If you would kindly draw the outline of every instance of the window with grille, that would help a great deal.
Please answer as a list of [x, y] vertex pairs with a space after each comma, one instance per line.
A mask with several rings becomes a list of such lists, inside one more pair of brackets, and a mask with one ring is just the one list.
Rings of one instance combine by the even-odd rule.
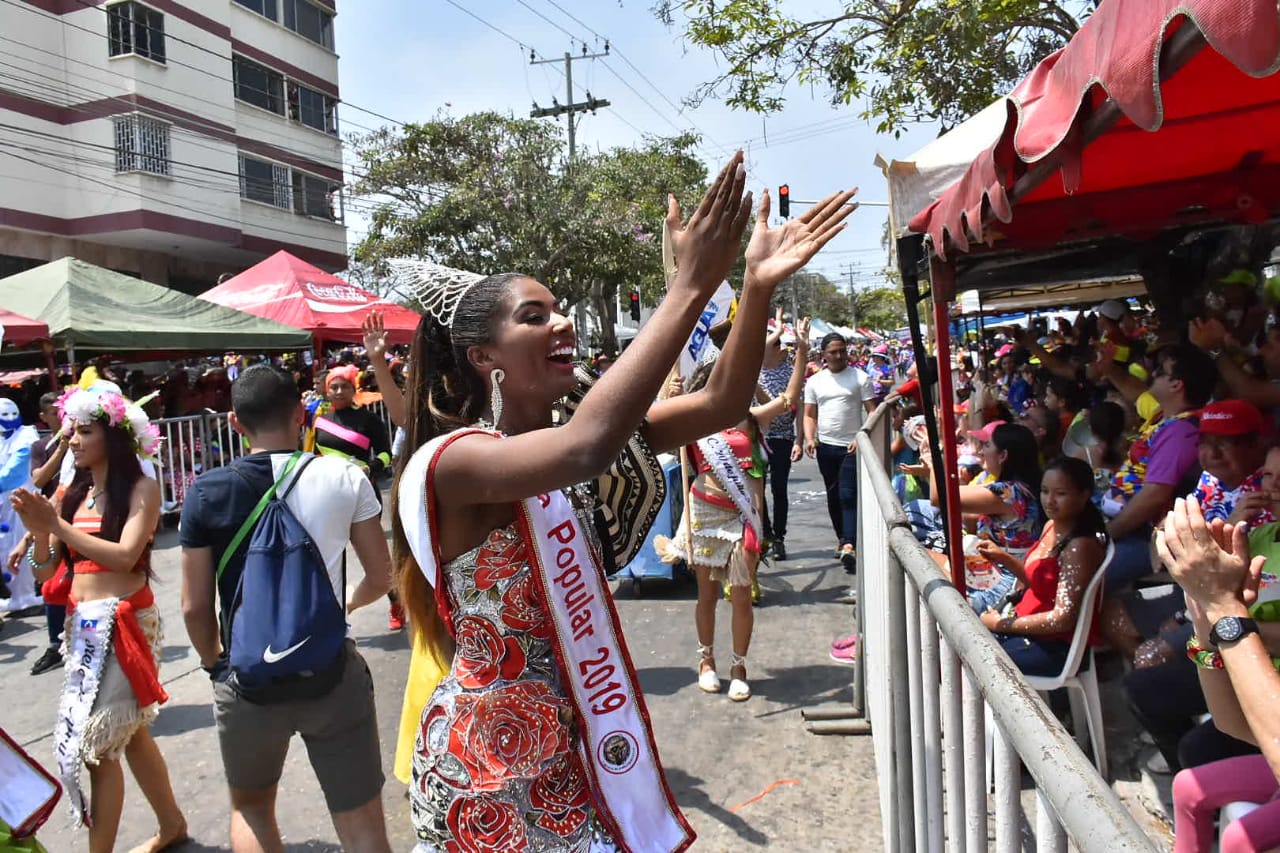
[[242, 155], [240, 159], [241, 198], [260, 202], [284, 209], [291, 209], [293, 205], [290, 169], [285, 166]]
[[169, 138], [170, 128], [168, 124], [142, 115], [131, 115], [114, 119], [115, 145], [115, 169], [116, 173], [129, 172], [144, 172], [166, 176], [170, 174], [170, 151]]
[[285, 80], [282, 74], [237, 55], [233, 59], [233, 82], [235, 95], [237, 99], [285, 116]]
[[332, 134], [337, 134], [336, 112], [337, 100], [331, 97], [290, 80], [289, 84], [290, 118], [315, 129]]
[[238, 4], [274, 21], [278, 20], [276, 0], [233, 0]]
[[327, 48], [333, 48], [332, 14], [305, 0], [283, 0], [285, 27]]
[[295, 170], [292, 183], [295, 213], [336, 221], [340, 221], [341, 215], [337, 207], [340, 187], [330, 181]]
[[162, 63], [166, 62], [163, 14], [139, 3], [130, 1], [113, 4], [107, 7], [109, 56], [134, 54]]

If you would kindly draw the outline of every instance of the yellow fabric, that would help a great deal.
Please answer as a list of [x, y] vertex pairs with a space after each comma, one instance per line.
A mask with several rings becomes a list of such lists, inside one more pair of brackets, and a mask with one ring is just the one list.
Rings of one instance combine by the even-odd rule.
[[438, 650], [429, 648], [415, 631], [409, 670], [403, 700], [393, 772], [397, 779], [406, 784], [412, 784], [412, 761], [422, 712], [436, 687], [449, 670], [449, 664], [441, 660]]
[[1149, 422], [1156, 416], [1160, 409], [1159, 404], [1154, 397], [1149, 391], [1144, 391], [1136, 401], [1135, 405], [1138, 413], [1144, 424]]

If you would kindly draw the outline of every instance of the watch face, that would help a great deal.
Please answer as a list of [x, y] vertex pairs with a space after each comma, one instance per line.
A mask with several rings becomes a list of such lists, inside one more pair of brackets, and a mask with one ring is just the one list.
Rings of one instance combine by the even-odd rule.
[[1243, 627], [1239, 619], [1235, 617], [1224, 617], [1215, 624], [1214, 630], [1218, 635], [1220, 642], [1230, 643], [1240, 639], [1243, 633]]

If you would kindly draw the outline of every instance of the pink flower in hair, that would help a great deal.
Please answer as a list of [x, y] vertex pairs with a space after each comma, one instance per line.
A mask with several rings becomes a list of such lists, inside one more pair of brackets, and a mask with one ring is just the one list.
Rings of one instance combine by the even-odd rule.
[[107, 392], [100, 395], [98, 401], [102, 411], [111, 426], [118, 426], [125, 420], [127, 412], [127, 403], [121, 395]]

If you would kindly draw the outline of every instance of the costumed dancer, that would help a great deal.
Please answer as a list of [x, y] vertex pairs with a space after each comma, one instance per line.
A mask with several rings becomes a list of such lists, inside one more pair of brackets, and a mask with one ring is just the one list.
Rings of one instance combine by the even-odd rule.
[[[583, 399], [567, 425], [552, 428], [553, 404], [576, 387], [573, 328], [546, 287], [523, 275], [507, 274], [440, 286], [432, 282], [418, 292], [425, 314], [414, 341], [408, 446], [415, 451], [399, 476], [395, 535], [398, 553], [411, 552], [420, 571], [405, 571], [400, 588], [412, 621], [434, 647], [445, 631], [454, 647], [450, 670], [425, 706], [414, 763], [411, 803], [420, 852], [451, 849], [669, 851], [686, 849], [694, 837], [665, 783], [648, 719], [602, 571], [594, 521], [595, 495], [587, 483], [610, 468], [648, 415], [640, 434], [652, 450], [671, 448], [728, 425], [708, 401], [737, 412], [749, 405], [763, 345], [767, 306], [775, 285], [841, 229], [848, 193], [777, 229], [768, 229], [766, 204], [753, 236], [758, 277], [749, 264], [736, 346], [730, 341], [712, 394], [693, 394], [649, 407], [704, 307], [733, 263], [751, 205], [741, 196], [745, 174], [739, 153], [721, 173], [688, 225], [676, 235], [679, 272], [655, 317]], [[672, 198], [668, 220], [679, 230], [679, 209]]]
[[[324, 403], [310, 411], [310, 421], [306, 447], [321, 455], [341, 457], [360, 467], [370, 478], [380, 499], [381, 493], [377, 486], [378, 477], [391, 465], [391, 449], [386, 427], [382, 420], [369, 409], [356, 406], [354, 402], [361, 373], [357, 366], [349, 364], [330, 369], [325, 376], [326, 397]], [[404, 615], [394, 592], [387, 595], [390, 605], [388, 623], [390, 630], [401, 630], [404, 626]]]
[[[716, 693], [722, 688], [714, 660], [715, 610], [722, 583], [728, 583], [732, 608], [733, 659], [728, 697], [735, 702], [751, 698], [746, 666], [754, 619], [752, 595], [763, 542], [763, 482], [766, 452], [760, 436], [773, 419], [793, 409], [803, 390], [807, 362], [809, 321], [806, 317], [797, 328], [797, 354], [786, 390], [766, 403], [748, 409], [747, 417], [734, 426], [698, 440], [687, 452], [696, 472], [685, 503], [685, 512], [673, 539], [655, 537], [655, 548], [664, 562], [686, 561], [697, 578], [699, 593], [695, 614], [699, 656], [698, 686], [705, 692]], [[701, 364], [690, 379], [689, 391], [695, 392], [703, 387], [714, 365]]]
[[[65, 650], [67, 675], [54, 729], [54, 753], [74, 820], [89, 827], [89, 851], [112, 851], [123, 807], [124, 781], [120, 758], [125, 756], [159, 823], [158, 833], [136, 851], [157, 851], [186, 838], [186, 821], [174, 798], [165, 762], [148, 729], [168, 697], [157, 676], [162, 643], [160, 615], [149, 584], [152, 540], [160, 514], [160, 491], [157, 481], [144, 476], [138, 457], [155, 455], [160, 434], [140, 406], [111, 391], [93, 391], [75, 388], [60, 397], [58, 407], [76, 466], [74, 478], [56, 504], [36, 492], [18, 488], [9, 500], [34, 538], [26, 556], [39, 581], [52, 580], [46, 596], [68, 604]], [[89, 767], [90, 795], [87, 799], [80, 787], [81, 764]]]
[[[16, 488], [29, 488], [31, 484], [30, 459], [32, 445], [39, 439], [35, 427], [23, 425], [20, 412], [15, 402], [7, 398], [0, 398], [0, 555], [8, 555], [25, 536], [25, 528], [5, 497]], [[38, 585], [34, 581], [30, 567], [20, 561], [16, 569], [6, 567], [4, 580], [9, 589], [9, 597], [0, 601], [0, 612], [17, 612], [44, 606]]]

